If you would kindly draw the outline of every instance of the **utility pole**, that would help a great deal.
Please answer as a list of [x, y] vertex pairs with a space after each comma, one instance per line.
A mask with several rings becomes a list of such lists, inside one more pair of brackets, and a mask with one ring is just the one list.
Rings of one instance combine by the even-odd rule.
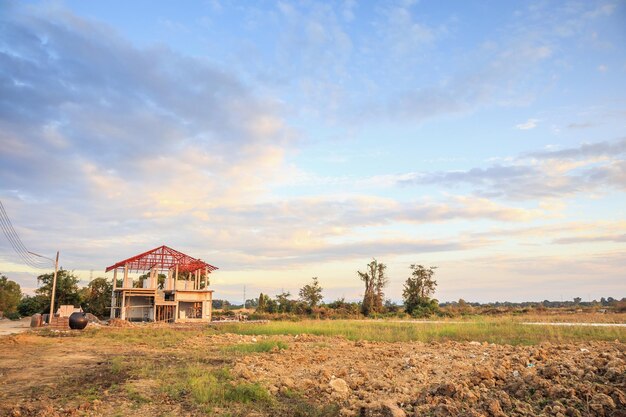
[[52, 322], [52, 318], [54, 317], [54, 304], [56, 288], [57, 277], [58, 267], [59, 255], [59, 251], [57, 251], [55, 263], [55, 272], [54, 270], [52, 289], [51, 296], [50, 313], [50, 317], [49, 322]]
[[244, 284], [243, 289], [243, 308], [245, 311], [246, 307], [246, 287]]

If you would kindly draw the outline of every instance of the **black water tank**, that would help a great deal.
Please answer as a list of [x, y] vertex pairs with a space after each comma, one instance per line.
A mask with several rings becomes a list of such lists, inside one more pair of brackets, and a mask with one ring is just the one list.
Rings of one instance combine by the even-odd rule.
[[71, 329], [76, 329], [80, 330], [84, 329], [87, 325], [88, 324], [88, 320], [84, 312], [75, 312], [70, 315], [69, 320], [69, 325]]

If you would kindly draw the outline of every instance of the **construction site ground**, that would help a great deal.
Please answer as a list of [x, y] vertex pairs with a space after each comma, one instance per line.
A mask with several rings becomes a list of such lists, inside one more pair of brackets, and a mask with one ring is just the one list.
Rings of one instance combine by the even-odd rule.
[[225, 333], [205, 326], [134, 326], [123, 322], [108, 326], [93, 326], [84, 331], [55, 332], [47, 331], [29, 332], [0, 337], [0, 416], [172, 416], [176, 415], [271, 416], [275, 415], [316, 416], [626, 416], [626, 345], [619, 341], [590, 341], [563, 344], [545, 343], [529, 346], [484, 343], [480, 341], [398, 342], [379, 342], [310, 335], [256, 336]]

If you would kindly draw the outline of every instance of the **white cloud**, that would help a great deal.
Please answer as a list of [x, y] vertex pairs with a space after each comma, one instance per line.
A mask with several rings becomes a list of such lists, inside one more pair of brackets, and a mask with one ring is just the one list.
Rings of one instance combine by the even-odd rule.
[[602, 193], [611, 190], [626, 191], [626, 162], [624, 158], [626, 151], [626, 138], [614, 141], [603, 141], [560, 150], [547, 150], [525, 154], [506, 164], [498, 164], [486, 167], [477, 167], [465, 170], [433, 172], [417, 172], [396, 175], [398, 185], [442, 185], [454, 187], [471, 186], [477, 196], [494, 199], [503, 198], [510, 200], [537, 200], [568, 197], [583, 193], [590, 195]]
[[540, 120], [538, 119], [534, 119], [530, 118], [526, 122], [522, 123], [516, 125], [515, 128], [521, 130], [530, 130], [535, 128]]

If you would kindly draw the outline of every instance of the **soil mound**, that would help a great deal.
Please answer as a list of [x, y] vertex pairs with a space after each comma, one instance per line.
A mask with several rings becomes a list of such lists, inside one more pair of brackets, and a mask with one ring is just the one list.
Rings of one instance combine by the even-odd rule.
[[119, 319], [111, 319], [107, 322], [110, 327], [125, 328], [131, 327], [135, 327], [136, 326], [132, 323], [128, 321]]

